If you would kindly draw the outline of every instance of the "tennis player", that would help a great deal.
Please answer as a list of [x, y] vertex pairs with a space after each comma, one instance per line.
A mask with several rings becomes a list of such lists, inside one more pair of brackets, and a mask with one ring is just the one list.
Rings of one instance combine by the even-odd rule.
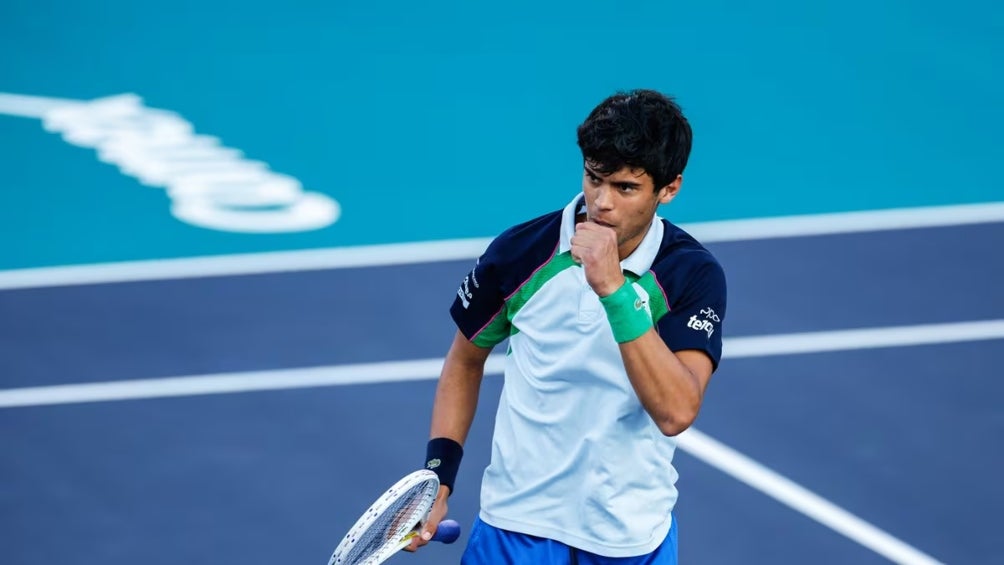
[[438, 472], [443, 483], [422, 537], [428, 538], [444, 516], [477, 404], [485, 362], [493, 347], [508, 338], [504, 384], [495, 423], [491, 460], [482, 478], [480, 514], [471, 531], [462, 564], [677, 564], [676, 471], [672, 464], [677, 436], [697, 418], [708, 382], [721, 357], [727, 286], [721, 266], [692, 236], [657, 215], [658, 205], [669, 203], [678, 194], [691, 147], [692, 130], [675, 101], [656, 91], [640, 90], [612, 95], [597, 106], [577, 130], [583, 159], [582, 190], [564, 208], [510, 228], [496, 238], [462, 281], [450, 311], [458, 329], [445, 361], [434, 401], [426, 467]]

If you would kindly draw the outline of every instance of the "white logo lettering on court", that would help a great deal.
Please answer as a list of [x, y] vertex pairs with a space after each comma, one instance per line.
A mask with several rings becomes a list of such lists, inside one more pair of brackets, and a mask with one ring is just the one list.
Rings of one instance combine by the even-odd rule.
[[58, 133], [70, 144], [96, 149], [99, 160], [117, 166], [122, 173], [150, 186], [164, 187], [172, 202], [171, 212], [177, 219], [192, 225], [222, 231], [253, 233], [299, 232], [324, 228], [336, 222], [341, 212], [338, 202], [324, 194], [304, 191], [300, 181], [290, 176], [271, 171], [266, 163], [245, 158], [241, 151], [223, 146], [218, 138], [194, 133], [193, 125], [175, 112], [145, 106], [141, 98], [131, 93], [93, 100], [58, 99], [0, 93], [0, 113], [42, 119], [46, 131]]

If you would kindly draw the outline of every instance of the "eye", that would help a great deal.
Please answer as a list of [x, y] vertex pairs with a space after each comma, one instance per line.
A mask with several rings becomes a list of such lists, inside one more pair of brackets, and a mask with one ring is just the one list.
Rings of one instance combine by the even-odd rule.
[[599, 185], [601, 182], [601, 178], [596, 175], [588, 170], [584, 170], [591, 184], [595, 185]]
[[625, 193], [630, 192], [636, 191], [638, 187], [634, 185], [630, 184], [618, 184], [617, 186], [620, 191]]

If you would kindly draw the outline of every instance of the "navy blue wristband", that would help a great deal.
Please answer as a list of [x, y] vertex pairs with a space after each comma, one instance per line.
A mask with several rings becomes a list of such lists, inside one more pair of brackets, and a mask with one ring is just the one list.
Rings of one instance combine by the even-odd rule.
[[448, 486], [452, 495], [455, 481], [463, 454], [463, 447], [457, 442], [449, 438], [441, 437], [432, 439], [428, 442], [425, 468], [433, 471], [438, 475], [441, 485]]

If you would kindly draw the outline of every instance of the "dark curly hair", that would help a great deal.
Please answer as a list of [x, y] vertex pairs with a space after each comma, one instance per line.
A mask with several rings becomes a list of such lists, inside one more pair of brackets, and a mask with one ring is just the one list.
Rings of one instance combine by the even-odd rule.
[[624, 167], [641, 168], [652, 177], [656, 191], [670, 183], [683, 172], [688, 160], [692, 142], [692, 131], [680, 108], [672, 98], [652, 90], [639, 89], [614, 94], [600, 103], [577, 129], [578, 143], [585, 161], [589, 162], [600, 174], [610, 174]]

